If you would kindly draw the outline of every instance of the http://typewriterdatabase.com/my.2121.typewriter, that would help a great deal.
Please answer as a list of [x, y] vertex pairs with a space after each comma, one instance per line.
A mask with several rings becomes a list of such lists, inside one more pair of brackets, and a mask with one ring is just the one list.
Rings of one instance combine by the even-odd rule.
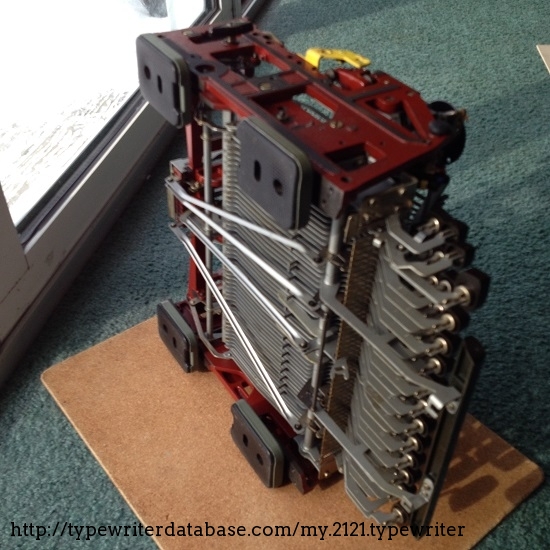
[[466, 404], [484, 353], [476, 338], [459, 336], [473, 311], [485, 300], [489, 278], [471, 265], [474, 249], [465, 242], [468, 227], [443, 210], [449, 178], [445, 167], [459, 158], [465, 145], [464, 112], [442, 101], [426, 104], [419, 93], [384, 72], [368, 70], [369, 60], [348, 50], [311, 49], [303, 57], [287, 50], [279, 40], [243, 19], [227, 23], [140, 36], [137, 41], [140, 88], [145, 98], [172, 124], [185, 130], [188, 158], [171, 161], [167, 185], [173, 230], [191, 257], [185, 301], [165, 301], [158, 307], [159, 333], [186, 372], [205, 368], [215, 373], [234, 397], [232, 438], [264, 483], [273, 488], [291, 480], [303, 493], [335, 474], [342, 473], [347, 495], [366, 516], [384, 524], [428, 525], [465, 412]]

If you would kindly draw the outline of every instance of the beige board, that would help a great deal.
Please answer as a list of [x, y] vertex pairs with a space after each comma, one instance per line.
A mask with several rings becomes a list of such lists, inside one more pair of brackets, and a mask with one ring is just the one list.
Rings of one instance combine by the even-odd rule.
[[[231, 398], [215, 376], [209, 373], [184, 374], [157, 336], [156, 319], [151, 319], [126, 331], [47, 370], [42, 377], [44, 384], [143, 524], [149, 526], [184, 526], [211, 526], [245, 526], [244, 537], [168, 536], [162, 529], [154, 541], [163, 549], [238, 546], [260, 548], [317, 548], [321, 544], [362, 549], [376, 542], [376, 548], [471, 548], [534, 490], [543, 480], [541, 469], [472, 417], [467, 418], [432, 523], [432, 534], [418, 542], [411, 536], [398, 536], [389, 541], [387, 529], [381, 536], [347, 498], [341, 481], [325, 489], [317, 488], [305, 496], [291, 485], [276, 489], [266, 489], [232, 442], [229, 432], [232, 421], [230, 410]], [[254, 536], [248, 534], [254, 526], [284, 526], [296, 529], [296, 537]], [[328, 526], [322, 543], [319, 529], [316, 536], [300, 536], [305, 526]], [[340, 536], [345, 534], [344, 521], [350, 535], [357, 522], [356, 537], [334, 536], [338, 523]]]
[[549, 72], [550, 72], [550, 45], [537, 45], [537, 50], [538, 48], [539, 53], [543, 60]]

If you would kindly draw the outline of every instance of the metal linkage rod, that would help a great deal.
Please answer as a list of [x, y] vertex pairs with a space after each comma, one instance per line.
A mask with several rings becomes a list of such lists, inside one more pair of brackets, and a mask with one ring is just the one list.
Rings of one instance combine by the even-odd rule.
[[305, 347], [306, 342], [302, 336], [281, 314], [276, 308], [257, 287], [249, 277], [221, 251], [215, 245], [200, 229], [191, 219], [185, 218], [185, 224], [225, 266], [229, 268], [238, 279], [242, 282], [244, 286], [264, 309], [269, 313], [274, 320], [285, 333], [288, 338], [296, 343], [301, 348]]
[[273, 399], [277, 408], [286, 420], [293, 425], [298, 421], [294, 414], [289, 409], [274, 383], [267, 372], [261, 360], [255, 350], [223, 296], [199, 255], [194, 248], [189, 238], [179, 226], [176, 226], [171, 229], [185, 247], [190, 256], [193, 260], [207, 283], [226, 317], [231, 323], [244, 348], [255, 366], [266, 387], [266, 389]]
[[233, 244], [244, 254], [252, 260], [280, 284], [294, 295], [301, 298], [305, 295], [301, 289], [289, 281], [268, 263], [252, 251], [238, 239], [229, 232], [222, 228], [219, 224], [212, 220], [204, 213], [194, 206], [189, 203], [188, 208], [189, 210], [212, 228], [225, 239]]
[[240, 225], [280, 243], [304, 255], [308, 255], [308, 251], [306, 247], [295, 241], [287, 238], [267, 229], [257, 225], [231, 213], [205, 202], [190, 195], [180, 186], [176, 182], [168, 181], [166, 186], [186, 208], [190, 204], [200, 207], [207, 211]]

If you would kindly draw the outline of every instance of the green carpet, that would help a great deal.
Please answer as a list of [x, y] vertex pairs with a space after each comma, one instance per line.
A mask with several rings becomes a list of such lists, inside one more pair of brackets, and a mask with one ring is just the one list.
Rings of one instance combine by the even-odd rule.
[[[264, 13], [260, 24], [284, 40], [288, 48], [301, 52], [312, 46], [352, 49], [371, 58], [374, 65], [421, 91], [427, 100], [444, 99], [469, 111], [468, 142], [464, 156], [451, 169], [448, 210], [471, 226], [470, 239], [478, 248], [476, 266], [493, 275], [489, 302], [472, 319], [471, 328], [489, 352], [470, 410], [477, 418], [550, 473], [550, 398], [548, 378], [550, 312], [547, 308], [550, 226], [548, 219], [550, 172], [550, 77], [536, 50], [536, 44], [550, 43], [550, 3], [546, 0], [523, 2], [488, 0], [370, 0], [284, 0], [274, 1]], [[149, 183], [139, 192], [61, 303], [17, 370], [0, 394], [0, 548], [156, 548], [149, 538], [97, 537], [86, 543], [66, 536], [35, 541], [28, 537], [12, 537], [12, 523], [54, 525], [58, 521], [84, 525], [134, 524], [135, 517], [41, 384], [39, 375], [48, 367], [153, 315], [158, 301], [184, 297], [185, 260], [182, 248], [168, 229], [163, 185], [168, 159], [183, 155], [182, 145], [176, 144], [161, 160]], [[480, 548], [550, 548], [550, 487], [546, 484], [481, 542]]]

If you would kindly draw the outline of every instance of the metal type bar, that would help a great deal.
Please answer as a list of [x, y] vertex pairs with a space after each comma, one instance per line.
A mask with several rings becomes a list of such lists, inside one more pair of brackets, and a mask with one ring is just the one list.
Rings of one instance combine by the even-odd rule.
[[303, 291], [288, 280], [264, 260], [248, 248], [240, 241], [214, 221], [210, 219], [202, 212], [197, 208], [189, 204], [188, 209], [211, 227], [225, 239], [240, 249], [239, 250], [252, 260], [259, 266], [269, 275], [294, 295], [301, 298], [304, 296]]
[[305, 348], [306, 341], [298, 331], [287, 321], [270, 301], [265, 296], [245, 273], [224, 254], [214, 244], [200, 229], [193, 221], [187, 218], [184, 222], [189, 228], [222, 263], [228, 267], [244, 286], [256, 299], [272, 317], [290, 340], [294, 341], [301, 349]]
[[[211, 131], [208, 125], [204, 124], [202, 126], [203, 156], [203, 167], [204, 179], [203, 186], [204, 202], [207, 204], [213, 204], [212, 175], [212, 150]], [[205, 291], [206, 338], [211, 338], [213, 334], [213, 318], [212, 295], [209, 284], [207, 285]], [[212, 274], [212, 253], [210, 249], [205, 250], [205, 266], [211, 277]], [[210, 225], [206, 223], [205, 230], [209, 240], [212, 233]]]
[[370, 480], [389, 495], [401, 500], [405, 507], [411, 510], [416, 510], [428, 501], [420, 494], [415, 494], [405, 491], [397, 486], [387, 481], [366, 458], [363, 454], [367, 451], [364, 446], [353, 443], [327, 412], [323, 410], [319, 410], [315, 412], [315, 418], [334, 438], [346, 451], [346, 453], [365, 475]]
[[181, 227], [176, 226], [171, 228], [175, 235], [183, 244], [197, 266], [227, 318], [233, 326], [237, 335], [264, 382], [268, 391], [273, 399], [278, 410], [291, 425], [297, 424], [297, 420], [286, 404], [262, 363], [253, 346], [246, 335], [243, 330], [213, 279], [209, 274], [204, 263], [195, 250], [188, 236], [182, 231]]
[[354, 315], [348, 308], [338, 301], [335, 295], [336, 287], [322, 286], [320, 293], [321, 301], [340, 317], [352, 328], [357, 331], [391, 368], [400, 373], [404, 379], [418, 385], [422, 388], [432, 392], [428, 399], [428, 405], [440, 410], [446, 406], [450, 412], [455, 410], [461, 395], [454, 387], [447, 387], [413, 372], [407, 366], [405, 362], [392, 348], [388, 346], [383, 337], [377, 334], [361, 320]]

